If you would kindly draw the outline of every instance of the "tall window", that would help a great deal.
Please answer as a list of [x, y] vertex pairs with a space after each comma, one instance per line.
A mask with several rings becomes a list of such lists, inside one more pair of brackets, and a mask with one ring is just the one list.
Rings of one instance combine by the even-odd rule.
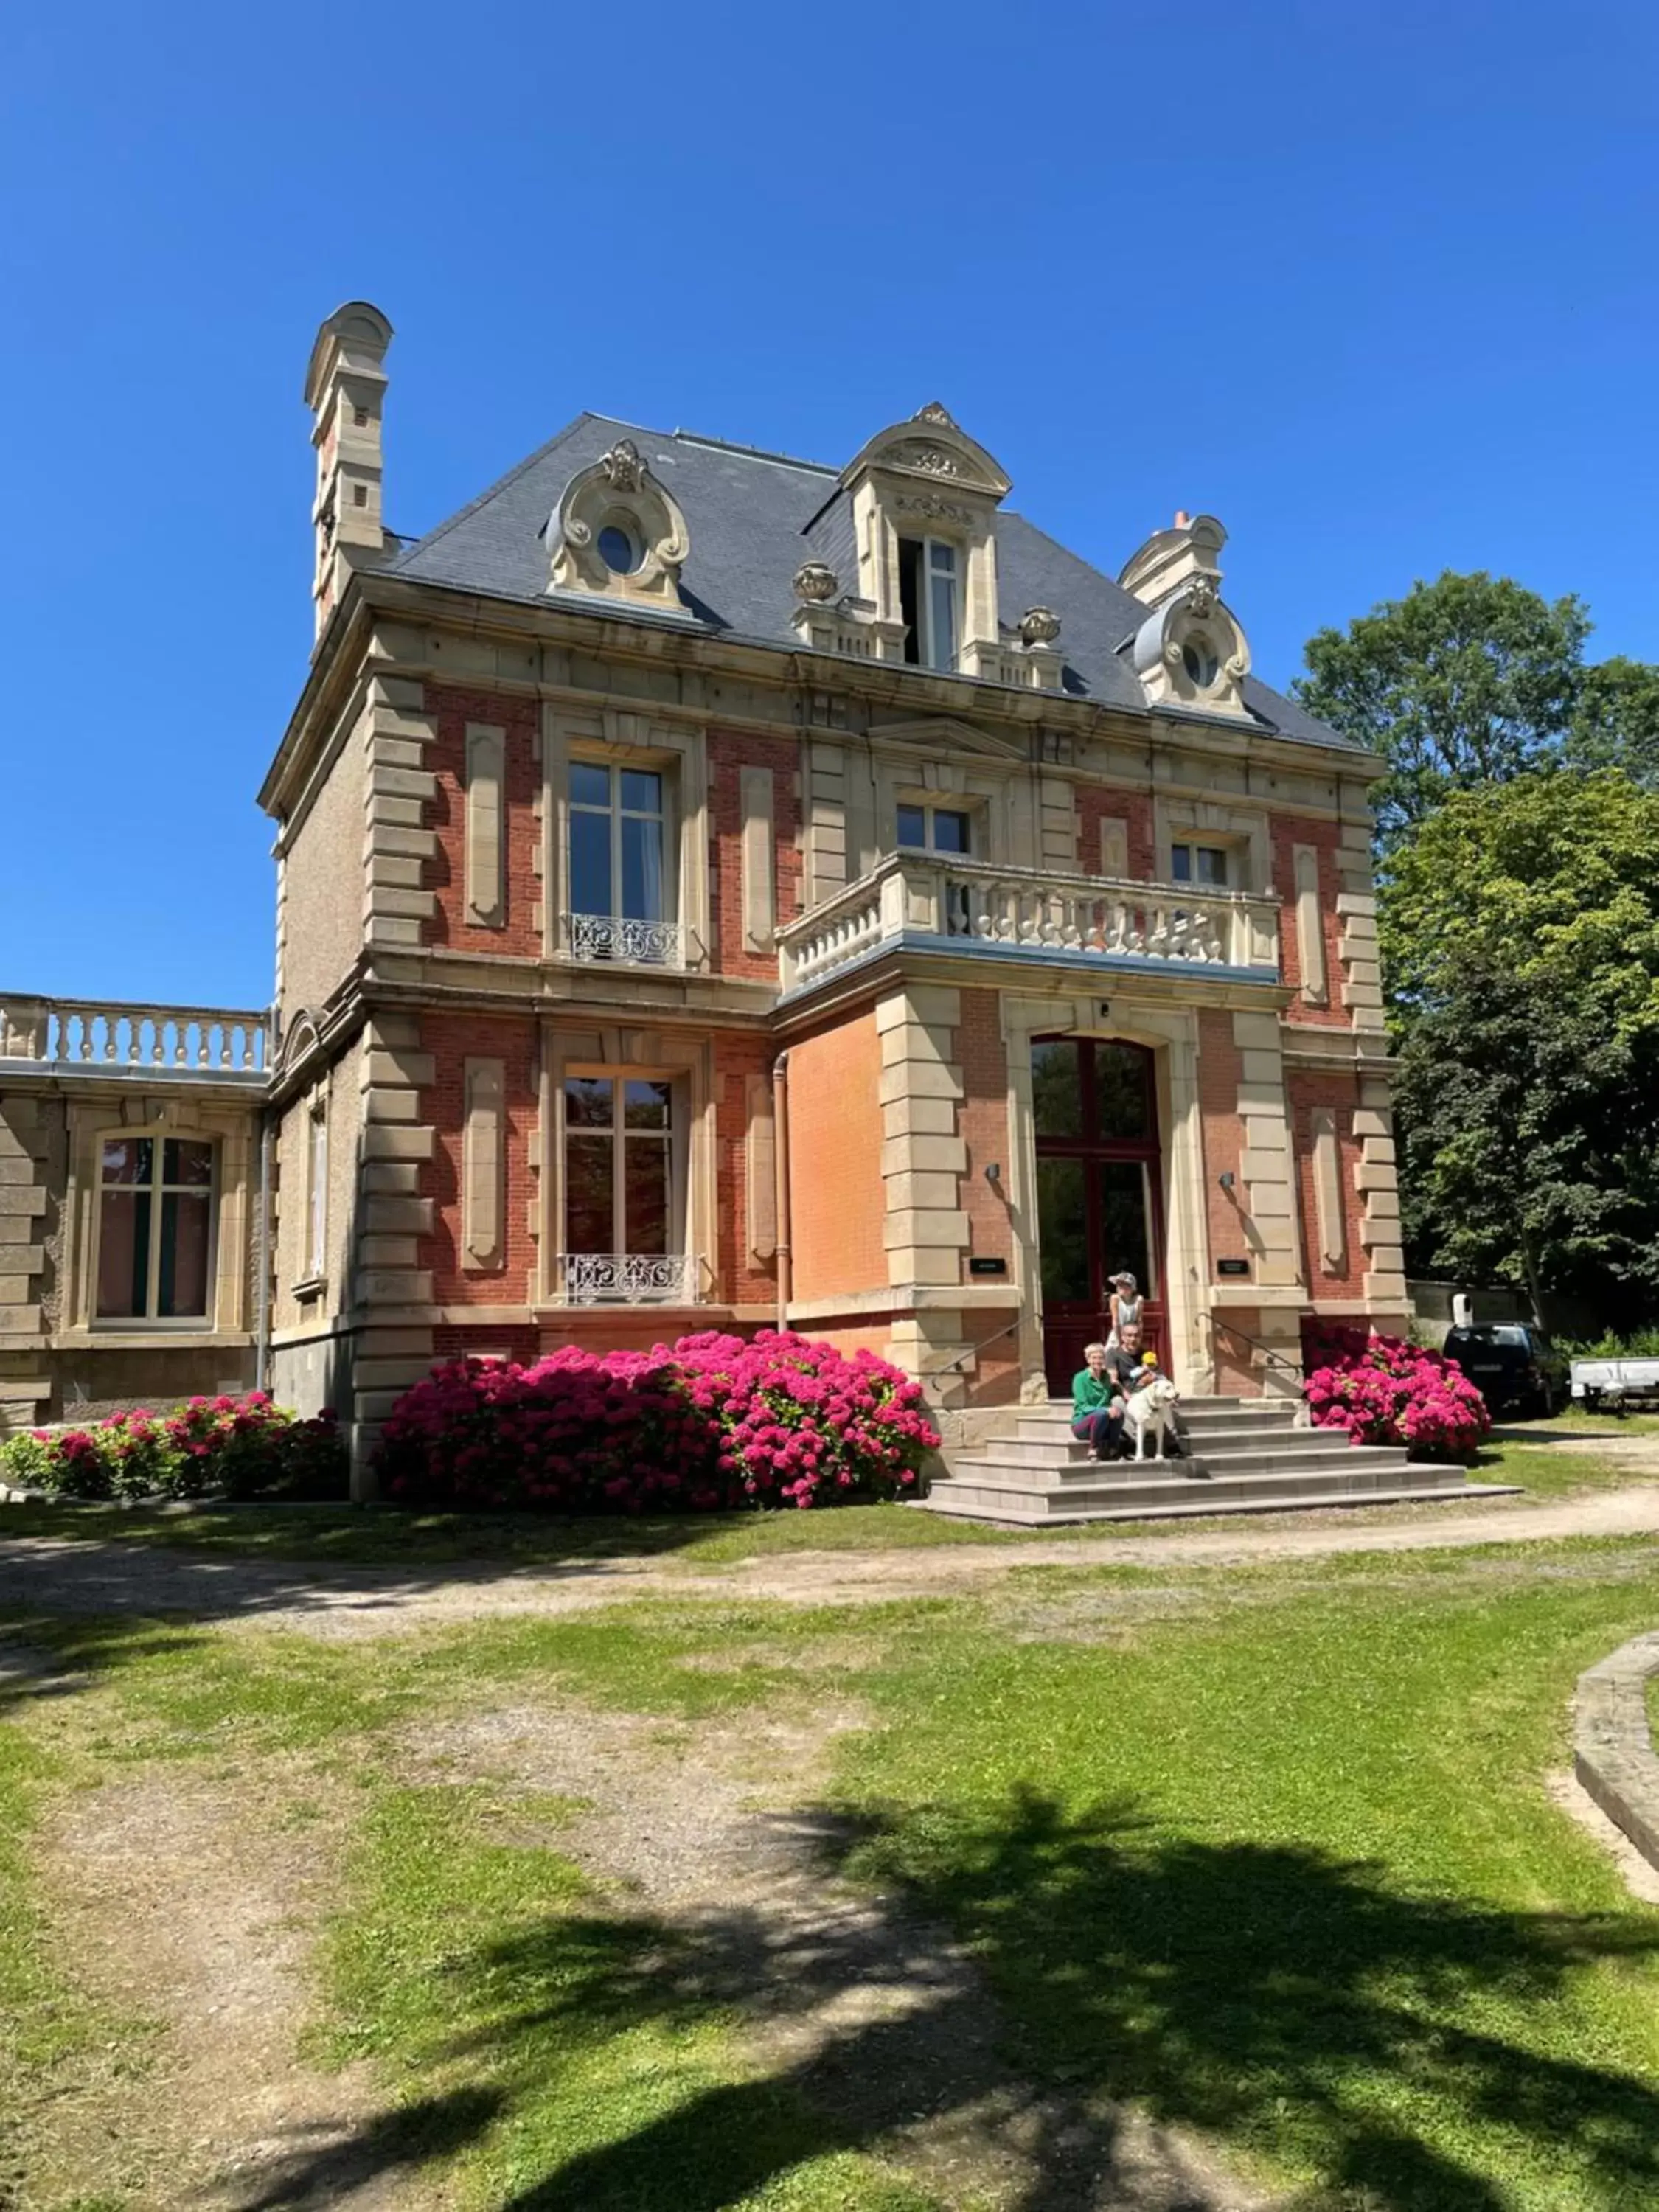
[[567, 1077], [564, 1085], [565, 1127], [566, 1251], [572, 1255], [666, 1255], [672, 1249], [675, 1173], [672, 1085], [666, 1081], [627, 1078]]
[[324, 1276], [326, 1263], [326, 1225], [328, 1185], [328, 1152], [326, 1107], [320, 1101], [311, 1108], [307, 1118], [307, 1204], [304, 1275], [313, 1280]]
[[174, 1138], [125, 1136], [106, 1139], [101, 1150], [96, 1310], [99, 1319], [201, 1320], [209, 1316], [215, 1148], [208, 1142]]
[[1174, 882], [1190, 883], [1210, 888], [1226, 888], [1229, 881], [1228, 854], [1225, 848], [1182, 842], [1171, 846], [1171, 872]]
[[899, 542], [901, 613], [906, 625], [905, 659], [910, 662], [944, 671], [954, 671], [957, 665], [959, 628], [960, 556], [956, 546], [940, 540], [902, 538]]
[[658, 922], [666, 918], [665, 779], [659, 771], [576, 761], [570, 768], [570, 902], [573, 914]]

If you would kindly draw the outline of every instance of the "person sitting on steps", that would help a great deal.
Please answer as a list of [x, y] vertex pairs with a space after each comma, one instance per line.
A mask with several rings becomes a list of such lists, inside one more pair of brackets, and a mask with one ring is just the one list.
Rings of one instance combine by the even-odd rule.
[[1085, 1366], [1073, 1377], [1072, 1437], [1088, 1444], [1091, 1456], [1098, 1462], [1114, 1457], [1121, 1437], [1125, 1401], [1117, 1373], [1109, 1361], [1116, 1359], [1103, 1343], [1093, 1342], [1085, 1348]]
[[[1124, 1406], [1134, 1391], [1164, 1374], [1156, 1354], [1144, 1348], [1142, 1329], [1138, 1321], [1124, 1325], [1121, 1344], [1108, 1356], [1108, 1363]], [[1188, 1457], [1190, 1448], [1184, 1422], [1178, 1407], [1172, 1410], [1171, 1437], [1175, 1456]], [[1117, 1435], [1121, 1441], [1123, 1419], [1120, 1411]]]

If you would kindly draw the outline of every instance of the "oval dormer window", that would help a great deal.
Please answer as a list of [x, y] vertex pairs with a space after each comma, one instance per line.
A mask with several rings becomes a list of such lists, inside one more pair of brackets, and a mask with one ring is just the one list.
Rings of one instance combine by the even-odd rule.
[[634, 532], [621, 523], [613, 521], [605, 525], [598, 533], [597, 548], [601, 558], [611, 573], [621, 575], [632, 574], [640, 566], [643, 556], [641, 542]]
[[1219, 659], [1205, 639], [1195, 637], [1188, 640], [1182, 647], [1182, 661], [1187, 675], [1196, 688], [1206, 691], [1214, 685], [1219, 672]]

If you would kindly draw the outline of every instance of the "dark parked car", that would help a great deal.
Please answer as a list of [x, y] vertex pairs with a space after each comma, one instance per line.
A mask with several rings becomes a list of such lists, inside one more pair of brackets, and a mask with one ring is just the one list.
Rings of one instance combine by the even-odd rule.
[[1528, 1323], [1499, 1323], [1455, 1328], [1447, 1334], [1443, 1349], [1481, 1392], [1491, 1412], [1548, 1416], [1565, 1400], [1567, 1365], [1542, 1330]]

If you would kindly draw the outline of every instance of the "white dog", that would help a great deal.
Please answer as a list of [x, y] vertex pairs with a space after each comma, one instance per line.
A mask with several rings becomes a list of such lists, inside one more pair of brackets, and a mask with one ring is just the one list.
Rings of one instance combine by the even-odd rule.
[[1158, 1459], [1167, 1459], [1165, 1437], [1175, 1430], [1175, 1408], [1180, 1395], [1167, 1377], [1158, 1376], [1133, 1393], [1127, 1401], [1125, 1418], [1127, 1427], [1133, 1432], [1135, 1444], [1134, 1457], [1137, 1462], [1144, 1461], [1149, 1431], [1156, 1438]]

